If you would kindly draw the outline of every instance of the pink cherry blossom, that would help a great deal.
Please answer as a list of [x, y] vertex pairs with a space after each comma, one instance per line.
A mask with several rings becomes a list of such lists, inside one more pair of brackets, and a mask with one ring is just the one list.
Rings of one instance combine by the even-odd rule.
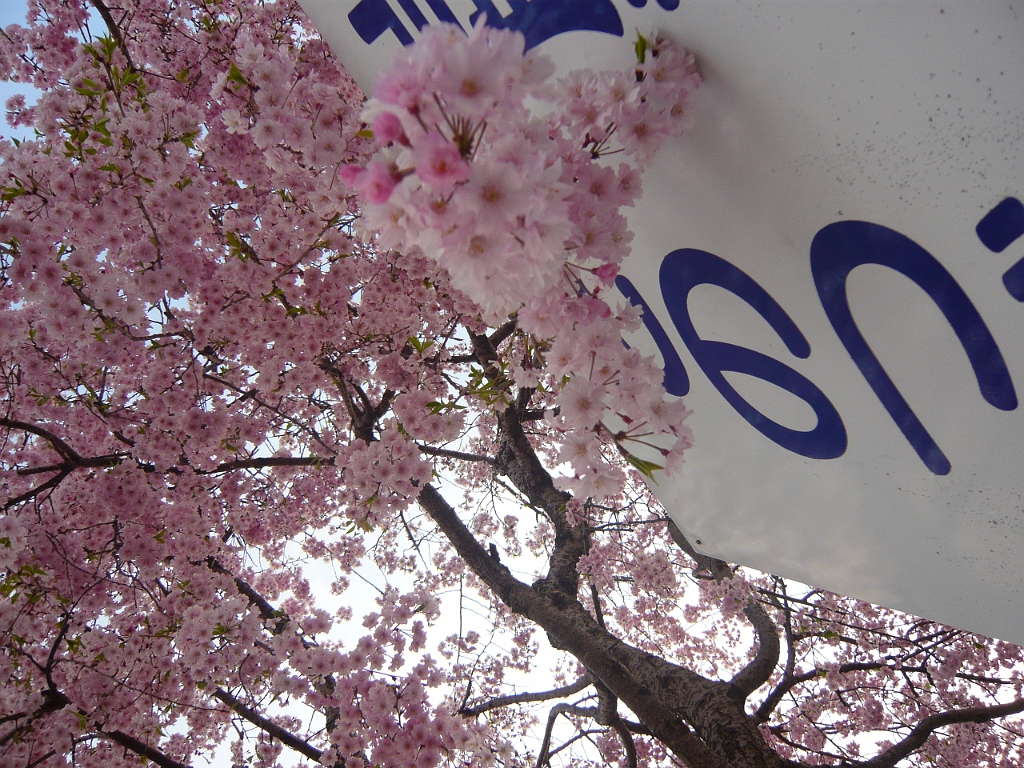
[[450, 191], [455, 184], [467, 181], [470, 177], [470, 166], [462, 157], [455, 143], [438, 132], [428, 132], [416, 145], [413, 154], [417, 175], [431, 188], [439, 192]]
[[394, 169], [379, 161], [374, 161], [368, 165], [365, 172], [355, 177], [354, 184], [361, 195], [370, 203], [379, 204], [387, 202], [400, 178]]
[[665, 397], [655, 359], [622, 345], [623, 332], [640, 330], [640, 310], [617, 299], [612, 284], [631, 247], [627, 209], [641, 196], [643, 165], [691, 124], [699, 76], [693, 56], [653, 34], [637, 40], [640, 60], [619, 72], [554, 75], [554, 65], [511, 30], [432, 25], [382, 73], [368, 102], [295, 3], [30, 0], [30, 17], [0, 34], [3, 76], [39, 89], [34, 106], [14, 98], [9, 121], [38, 131], [38, 139], [0, 145], [0, 763], [13, 766], [196, 766], [229, 759], [233, 765], [415, 766], [610, 765], [916, 765], [994, 768], [1021, 764], [1021, 648], [726, 564], [698, 553], [650, 493], [664, 472], [686, 472], [688, 451], [700, 449], [682, 401]]
[[405, 136], [404, 129], [400, 120], [394, 113], [387, 111], [383, 111], [374, 119], [372, 128], [375, 138], [380, 145], [385, 145], [392, 142], [396, 142], [404, 145], [408, 145], [408, 138]]

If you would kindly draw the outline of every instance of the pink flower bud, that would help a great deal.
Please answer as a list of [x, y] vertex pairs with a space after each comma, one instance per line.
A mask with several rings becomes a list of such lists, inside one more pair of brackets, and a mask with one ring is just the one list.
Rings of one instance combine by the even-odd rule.
[[388, 112], [383, 112], [376, 117], [371, 128], [378, 146], [383, 146], [392, 142], [396, 142], [405, 146], [409, 146], [409, 141], [404, 131], [401, 121], [394, 113]]
[[350, 187], [354, 187], [358, 179], [367, 171], [360, 166], [351, 164], [341, 166], [338, 173], [343, 182]]
[[595, 270], [595, 275], [606, 285], [612, 285], [619, 272], [619, 266], [615, 264], [607, 263], [602, 265]]
[[367, 202], [379, 204], [387, 202], [400, 178], [396, 176], [388, 166], [378, 161], [374, 161], [368, 165], [365, 173], [358, 176], [355, 187]]
[[457, 183], [467, 181], [470, 175], [469, 164], [462, 158], [457, 146], [438, 132], [431, 131], [418, 141], [413, 151], [413, 156], [416, 163], [416, 173], [427, 185], [436, 190], [450, 189]]

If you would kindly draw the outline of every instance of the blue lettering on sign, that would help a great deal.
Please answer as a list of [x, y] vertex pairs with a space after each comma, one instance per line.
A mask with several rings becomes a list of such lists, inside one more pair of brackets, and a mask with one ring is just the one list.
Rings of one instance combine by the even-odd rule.
[[1024, 204], [1015, 198], [1009, 197], [1002, 201], [984, 216], [976, 227], [976, 232], [979, 238], [986, 247], [993, 252], [1000, 253], [1024, 233]]
[[[524, 34], [527, 50], [558, 34], [571, 31], [596, 31], [622, 37], [624, 32], [620, 16], [611, 0], [507, 0], [513, 12], [503, 17], [490, 0], [472, 0], [477, 9], [469, 18], [472, 25], [485, 13], [488, 25], [495, 28], [516, 30]], [[414, 39], [386, 0], [361, 0], [348, 15], [349, 21], [364, 42], [371, 44], [389, 29], [394, 33], [402, 45], [410, 45]], [[397, 0], [417, 29], [423, 29], [429, 22], [414, 0]], [[456, 17], [444, 0], [425, 0], [439, 20], [459, 25]], [[664, 9], [673, 10], [679, 5], [678, 0], [657, 0]], [[629, 0], [635, 6], [638, 0]]]
[[820, 230], [813, 239], [810, 252], [811, 271], [823, 307], [839, 338], [877, 396], [926, 466], [935, 474], [944, 475], [950, 471], [950, 462], [923, 426], [865, 341], [850, 311], [846, 287], [850, 271], [863, 264], [877, 264], [889, 267], [905, 275], [926, 291], [942, 312], [960, 340], [974, 371], [982, 396], [993, 406], [1008, 411], [1017, 408], [1017, 399], [1011, 378], [996, 342], [971, 301], [946, 269], [929, 253], [904, 235], [880, 225], [859, 221], [845, 221], [831, 224]]
[[[976, 228], [977, 236], [989, 250], [999, 253], [1024, 234], [1024, 204], [1015, 198], [1010, 197], [1005, 199], [991, 210], [979, 223]], [[1004, 285], [1010, 294], [1019, 301], [1024, 302], [1024, 259], [1021, 259], [1003, 274]]]
[[513, 12], [503, 19], [489, 0], [473, 0], [478, 9], [469, 19], [473, 24], [483, 12], [487, 14], [487, 23], [493, 27], [520, 31], [524, 35], [527, 50], [561, 33], [572, 31], [595, 31], [622, 37], [624, 33], [620, 16], [610, 0], [508, 0]]
[[402, 45], [408, 45], [412, 43], [413, 39], [386, 0], [362, 0], [350, 12], [348, 16], [350, 22], [363, 41], [368, 44], [372, 43], [388, 29], [392, 30]]
[[421, 30], [428, 25], [428, 21], [414, 1], [415, 0], [398, 0], [399, 4], [409, 17], [417, 29]]
[[[720, 257], [697, 249], [680, 249], [667, 254], [660, 269], [660, 284], [666, 307], [681, 337], [699, 367], [732, 407], [762, 434], [788, 450], [806, 457], [828, 459], [844, 454], [848, 439], [840, 414], [820, 389], [800, 374], [775, 359], [746, 348], [700, 338], [689, 315], [688, 296], [693, 287], [704, 284], [719, 285], [745, 301], [763, 317], [797, 358], [808, 358], [811, 350], [807, 340], [777, 302], [751, 277]], [[965, 350], [984, 400], [1005, 412], [1016, 409], [1018, 402], [1011, 376], [994, 338], [972, 302], [950, 274], [930, 253], [909, 238], [887, 227], [863, 221], [845, 221], [827, 225], [814, 236], [810, 251], [811, 271], [820, 300], [830, 323], [869, 385], [927, 468], [936, 475], [949, 474], [951, 465], [883, 368], [854, 322], [847, 295], [848, 275], [861, 264], [878, 264], [900, 272], [923, 289], [942, 312]], [[746, 402], [726, 380], [722, 372], [736, 372], [760, 378], [805, 400], [818, 418], [816, 429], [806, 432], [789, 429], [769, 419]], [[671, 395], [685, 395], [690, 388], [686, 371], [663, 327], [632, 283], [620, 275], [615, 285], [626, 298], [643, 309], [642, 318], [665, 361], [665, 388]], [[1000, 252], [1024, 234], [1024, 203], [1009, 197], [993, 208], [976, 227], [979, 238], [991, 251]], [[1005, 273], [1003, 280], [1012, 295], [1024, 302], [1024, 258]]]
[[[675, 10], [679, 5], [679, 0], [658, 0], [658, 4], [665, 10]], [[628, 0], [629, 4], [635, 7], [641, 8], [646, 6], [648, 0]]]
[[[808, 358], [811, 347], [781, 306], [748, 275], [711, 253], [683, 248], [667, 255], [662, 264], [660, 276], [663, 298], [675, 325], [695, 361], [733, 408], [761, 433], [786, 449], [811, 458], [834, 458], [845, 453], [848, 438], [840, 415], [820, 389], [802, 375], [777, 360], [744, 347], [701, 339], [693, 327], [687, 304], [689, 292], [697, 285], [713, 283], [734, 293], [756, 309], [797, 357]], [[946, 269], [926, 250], [896, 231], [868, 222], [847, 221], [830, 224], [817, 233], [811, 245], [811, 270], [821, 302], [833, 328], [878, 398], [929, 470], [938, 475], [948, 474], [952, 466], [889, 377], [860, 332], [850, 310], [846, 288], [849, 272], [863, 264], [879, 264], [899, 271], [925, 290], [943, 313], [965, 349], [985, 401], [1007, 412], [1018, 406], [1011, 377], [995, 341], [973, 304]], [[622, 37], [622, 19], [611, 0], [507, 0], [512, 12], [503, 17], [491, 0], [473, 0], [477, 10], [468, 18], [473, 25], [485, 13], [489, 26], [523, 32], [527, 50], [565, 31], [595, 31]], [[754, 376], [786, 390], [809, 403], [819, 420], [809, 433], [790, 429], [767, 418], [742, 398], [721, 373], [730, 371]], [[681, 397], [690, 390], [686, 370], [664, 329], [634, 286], [621, 275], [615, 284], [630, 301], [643, 307], [643, 319], [665, 361], [664, 383], [667, 393]], [[999, 254], [1024, 234], [1024, 204], [1011, 196], [994, 207], [976, 226], [977, 236], [988, 249]], [[361, 0], [348, 15], [354, 30], [369, 45], [390, 29], [403, 46], [414, 40], [387, 0]], [[1024, 303], [1024, 258], [1005, 271], [1002, 282], [1013, 297]], [[410, 21], [420, 30], [430, 23], [415, 0], [396, 0]], [[461, 26], [445, 0], [424, 0], [439, 20]], [[677, 10], [680, 0], [656, 0], [663, 10]], [[633, 7], [646, 7], [648, 0], [627, 0]]]
[[[795, 356], [806, 359], [810, 354], [810, 347], [804, 336], [783, 309], [759, 284], [735, 266], [713, 254], [693, 249], [680, 249], [666, 255], [661, 267], [660, 280], [665, 305], [682, 339], [699, 367], [732, 407], [749, 423], [766, 437], [790, 451], [810, 458], [829, 459], [842, 455], [847, 447], [847, 434], [839, 413], [821, 390], [806, 377], [775, 359], [745, 347], [700, 338], [693, 325], [688, 308], [688, 295], [694, 287], [704, 284], [717, 285], [733, 293], [753, 307], [769, 324]], [[723, 370], [740, 373], [761, 379], [781, 388], [803, 400], [812, 408], [818, 420], [814, 429], [805, 432], [786, 427], [768, 418], [742, 398], [722, 374]]]
[[440, 21], [454, 24], [461, 27], [454, 14], [443, 0], [425, 0]]

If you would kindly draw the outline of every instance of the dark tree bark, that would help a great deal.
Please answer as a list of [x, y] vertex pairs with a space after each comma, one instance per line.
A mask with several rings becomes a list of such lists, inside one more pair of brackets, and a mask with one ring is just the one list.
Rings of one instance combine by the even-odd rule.
[[[469, 566], [508, 608], [541, 626], [555, 647], [569, 652], [582, 663], [594, 680], [635, 714], [643, 726], [688, 765], [697, 768], [778, 768], [787, 764], [766, 744], [755, 719], [745, 712], [746, 698], [769, 678], [779, 658], [779, 633], [768, 614], [753, 601], [746, 609], [760, 643], [755, 659], [731, 681], [712, 680], [623, 642], [602, 626], [580, 601], [578, 562], [588, 549], [590, 533], [585, 525], [572, 523], [565, 511], [571, 495], [556, 488], [524, 431], [520, 415], [527, 409], [531, 392], [527, 389], [499, 415], [497, 469], [551, 522], [555, 532], [548, 573], [531, 586], [520, 581], [487, 551], [433, 486], [423, 487], [418, 501]], [[473, 337], [474, 353], [493, 380], [502, 376], [493, 365], [495, 350], [486, 336]], [[729, 569], [722, 561], [706, 564], [696, 561], [711, 568], [717, 578], [725, 578]]]

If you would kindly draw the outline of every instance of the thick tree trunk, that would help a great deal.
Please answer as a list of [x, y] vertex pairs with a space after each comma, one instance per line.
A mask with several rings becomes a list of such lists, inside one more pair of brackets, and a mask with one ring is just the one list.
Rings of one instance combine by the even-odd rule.
[[714, 681], [623, 642], [601, 627], [573, 595], [559, 588], [564, 584], [545, 579], [530, 587], [514, 578], [506, 567], [492, 558], [433, 486], [425, 486], [419, 497], [420, 503], [470, 567], [512, 611], [529, 619], [546, 631], [555, 645], [574, 655], [588, 671], [621, 700], [654, 735], [692, 768], [779, 768], [786, 765], [765, 743], [753, 720], [744, 713], [742, 692], [728, 682]]
[[[577, 565], [589, 543], [590, 530], [569, 520], [565, 509], [572, 496], [556, 488], [525, 433], [520, 416], [528, 406], [533, 390], [521, 389], [515, 403], [499, 414], [497, 467], [551, 521], [555, 534], [548, 574], [530, 587], [519, 581], [483, 547], [432, 485], [421, 489], [419, 502], [470, 567], [512, 611], [531, 620], [546, 631], [553, 645], [572, 654], [661, 741], [692, 768], [780, 768], [786, 764], [764, 741], [754, 720], [743, 711], [747, 690], [739, 684], [712, 680], [620, 641], [600, 624], [578, 600], [579, 580]], [[502, 373], [492, 364], [496, 356], [493, 342], [484, 336], [472, 336], [474, 352], [492, 381], [503, 381]], [[774, 660], [778, 657], [776, 634]], [[768, 652], [768, 665], [775, 666]]]

